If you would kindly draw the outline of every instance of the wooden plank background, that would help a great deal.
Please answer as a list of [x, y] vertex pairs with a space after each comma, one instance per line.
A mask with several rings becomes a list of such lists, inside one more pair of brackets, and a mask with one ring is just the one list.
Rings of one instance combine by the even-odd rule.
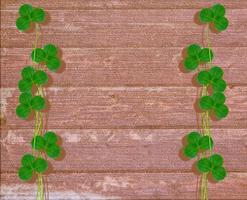
[[[212, 5], [216, 1], [206, 0], [134, 0], [85, 0], [55, 1], [33, 0], [27, 2], [44, 8], [48, 13], [48, 23], [42, 27], [41, 45], [50, 41], [60, 47], [60, 54], [64, 62], [62, 71], [52, 74], [46, 93], [49, 101], [49, 111], [46, 115], [45, 127], [58, 133], [64, 150], [63, 157], [58, 161], [50, 161], [51, 165], [46, 180], [50, 200], [109, 199], [197, 199], [197, 194], [198, 175], [192, 161], [186, 161], [181, 157], [182, 139], [189, 131], [197, 129], [197, 114], [195, 110], [198, 87], [195, 83], [195, 73], [184, 73], [181, 67], [183, 49], [190, 43], [202, 43], [202, 35], [203, 27], [195, 23], [195, 14], [203, 7]], [[247, 0], [217, 0], [226, 6], [230, 25], [227, 31], [220, 34], [211, 34], [212, 45], [215, 53], [214, 64], [222, 67], [225, 72], [224, 76], [228, 83], [226, 94], [230, 112], [229, 117], [221, 121], [212, 121], [215, 150], [223, 155], [229, 175], [222, 183], [209, 182], [209, 199], [228, 199], [247, 200], [247, 72], [246, 68], [247, 58]], [[26, 65], [31, 64], [30, 53], [35, 36], [33, 32], [27, 34], [19, 32], [14, 25], [18, 14], [18, 8], [24, 2], [17, 0], [3, 0], [1, 6], [1, 197], [5, 200], [27, 200], [35, 198], [36, 185], [32, 183], [24, 183], [19, 180], [16, 173], [23, 153], [31, 151], [29, 144], [32, 136], [33, 121], [22, 121], [15, 116], [15, 108], [18, 102], [17, 84], [20, 77], [20, 70]]]

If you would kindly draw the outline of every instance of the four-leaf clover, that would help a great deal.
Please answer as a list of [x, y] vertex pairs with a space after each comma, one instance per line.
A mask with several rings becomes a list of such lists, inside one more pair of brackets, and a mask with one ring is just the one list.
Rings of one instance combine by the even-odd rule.
[[184, 61], [183, 63], [185, 68], [189, 71], [195, 70], [199, 65], [201, 63], [205, 63], [210, 62], [213, 58], [213, 53], [211, 49], [207, 48], [203, 48], [199, 45], [197, 44], [193, 44], [187, 47], [187, 56]]
[[202, 173], [207, 173], [211, 172], [212, 173], [212, 177], [217, 181], [223, 180], [226, 176], [227, 174], [225, 169], [223, 166], [223, 159], [221, 155], [217, 154], [213, 154], [208, 158], [202, 158], [197, 162], [197, 166], [198, 170]]
[[57, 56], [58, 50], [56, 46], [52, 44], [46, 44], [43, 49], [41, 48], [37, 48], [32, 51], [31, 56], [32, 60], [38, 63], [45, 63], [48, 69], [52, 71], [57, 71], [61, 65], [61, 61], [60, 60]]
[[196, 132], [192, 132], [187, 135], [187, 144], [184, 149], [184, 155], [189, 158], [193, 158], [197, 156], [197, 155], [200, 150], [203, 151], [210, 149], [213, 147], [213, 141], [211, 137], [207, 136], [202, 136], [200, 133]]
[[39, 173], [43, 173], [47, 170], [48, 166], [48, 165], [47, 161], [40, 157], [39, 158], [35, 158], [33, 155], [29, 154], [25, 154], [22, 158], [21, 162], [22, 164], [18, 171], [19, 178], [22, 180], [27, 181], [31, 179], [33, 175], [33, 172]]
[[32, 22], [37, 23], [44, 22], [45, 20], [45, 13], [43, 9], [39, 8], [34, 8], [29, 4], [23, 4], [19, 9], [19, 13], [20, 17], [16, 20], [16, 27], [21, 31], [27, 31], [30, 27], [30, 25]]
[[54, 159], [58, 158], [60, 156], [61, 148], [56, 144], [57, 142], [57, 137], [55, 133], [50, 131], [47, 132], [43, 135], [45, 136], [42, 136], [38, 135], [34, 137], [31, 143], [33, 148], [40, 151], [45, 151], [49, 157], [53, 158]]
[[212, 23], [214, 26], [218, 31], [222, 31], [226, 30], [229, 24], [228, 20], [225, 16], [225, 9], [223, 5], [219, 4], [216, 4], [210, 8], [205, 8], [200, 11], [199, 17], [201, 22], [204, 23]]

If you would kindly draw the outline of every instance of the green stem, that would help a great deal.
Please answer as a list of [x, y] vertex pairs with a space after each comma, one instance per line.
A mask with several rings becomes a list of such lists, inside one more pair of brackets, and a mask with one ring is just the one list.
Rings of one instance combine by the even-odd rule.
[[[43, 123], [43, 116], [42, 112], [36, 111], [35, 112], [35, 117], [34, 134], [34, 145], [35, 147], [36, 137], [38, 135], [42, 135]], [[36, 199], [39, 200], [44, 200], [44, 189], [43, 178], [42, 174], [38, 173], [38, 178], [37, 183], [38, 183]], [[39, 35], [39, 26], [36, 22], [35, 24], [35, 40], [33, 49], [36, 49], [38, 43]], [[43, 98], [43, 88], [41, 87], [37, 87], [37, 91], [36, 94], [42, 96]], [[33, 61], [33, 66], [37, 69], [41, 68], [39, 66], [39, 65], [34, 62]], [[35, 149], [34, 150], [33, 148], [32, 153], [35, 157]], [[39, 152], [37, 156], [40, 157], [42, 157], [41, 153]], [[34, 59], [35, 57], [35, 51], [34, 53]]]
[[[203, 135], [205, 135], [209, 136], [209, 150], [211, 156], [212, 154], [212, 148], [210, 139], [211, 137], [211, 127], [210, 129], [211, 123], [210, 125], [209, 111], [204, 111], [201, 116], [202, 116], [202, 131]], [[208, 200], [208, 184], [207, 173], [203, 173], [201, 183], [201, 200]], [[210, 50], [211, 48], [211, 47], [209, 35], [209, 25], [207, 25], [206, 30], [206, 36], [207, 46]], [[208, 86], [203, 86], [202, 90], [201, 95], [202, 96], [208, 95]], [[205, 65], [203, 69], [207, 69], [211, 67], [212, 65], [212, 60], [211, 55], [209, 50], [209, 53], [210, 61], [209, 65]], [[206, 153], [203, 153], [203, 157], [207, 157]]]

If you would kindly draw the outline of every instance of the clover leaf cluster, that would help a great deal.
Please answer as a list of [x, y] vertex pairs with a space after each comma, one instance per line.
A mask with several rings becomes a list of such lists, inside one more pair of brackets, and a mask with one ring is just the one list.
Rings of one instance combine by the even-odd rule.
[[222, 31], [226, 30], [229, 24], [229, 22], [227, 18], [225, 16], [225, 8], [223, 5], [219, 4], [215, 4], [210, 8], [205, 8], [200, 11], [199, 16], [201, 22], [204, 23], [208, 23], [212, 24], [217, 31]]
[[42, 96], [38, 95], [33, 96], [32, 94], [32, 90], [33, 90], [35, 85], [36, 89], [41, 86], [45, 85], [48, 81], [48, 75], [42, 70], [37, 70], [30, 66], [25, 66], [27, 67], [24, 67], [21, 73], [22, 78], [18, 83], [18, 87], [21, 93], [19, 97], [19, 104], [16, 109], [16, 115], [22, 119], [27, 119], [32, 113], [32, 111], [40, 111], [46, 108], [46, 104], [45, 100]]
[[18, 173], [19, 177], [21, 180], [26, 181], [30, 180], [35, 172], [38, 173], [44, 173], [48, 168], [48, 162], [42, 158], [40, 158], [42, 157], [36, 158], [31, 154], [25, 154], [22, 158], [21, 162], [22, 166], [19, 168]]
[[45, 13], [43, 9], [38, 7], [36, 8], [32, 7], [32, 5], [28, 4], [23, 4], [19, 9], [19, 15], [20, 15], [16, 21], [16, 27], [21, 31], [25, 31], [29, 30], [32, 23], [40, 23], [45, 21]]
[[[201, 110], [205, 113], [213, 113], [218, 119], [222, 119], [228, 116], [229, 110], [225, 104], [226, 98], [224, 94], [227, 84], [223, 77], [224, 72], [221, 68], [217, 66], [213, 66], [212, 61], [214, 57], [214, 53], [210, 47], [202, 47], [198, 44], [192, 44], [186, 47], [187, 54], [183, 61], [184, 68], [188, 71], [193, 71], [197, 69], [201, 64], [205, 65], [205, 70], [200, 70], [197, 76], [197, 81], [203, 88], [202, 92], [206, 90], [206, 95], [201, 96], [199, 100], [199, 106]], [[212, 137], [208, 134], [206, 130], [208, 125], [205, 126], [207, 127], [203, 127], [203, 135], [198, 132], [194, 131], [188, 134], [186, 138], [187, 143], [183, 149], [183, 153], [188, 159], [194, 158], [200, 154], [198, 153], [202, 153], [202, 158], [197, 162], [197, 166], [198, 170], [202, 173], [210, 173], [216, 181], [222, 180], [226, 177], [227, 173], [223, 165], [223, 159], [221, 155], [217, 154], [212, 154], [212, 149], [214, 145]], [[216, 4], [211, 7], [202, 9], [199, 14], [199, 18], [202, 23], [210, 25], [206, 28], [208, 28], [213, 26], [216, 30], [221, 31], [226, 30], [229, 24], [228, 20], [225, 16], [225, 9], [223, 5], [219, 4]], [[210, 157], [206, 157], [208, 149], [210, 152]], [[207, 116], [209, 115], [203, 115], [205, 116], [206, 124], [208, 119]], [[207, 69], [207, 65], [211, 66]]]
[[56, 46], [52, 44], [46, 44], [43, 49], [41, 48], [36, 48], [32, 51], [31, 56], [32, 60], [36, 62], [37, 63], [44, 63], [47, 67], [48, 69], [52, 71], [56, 71], [60, 68], [61, 64], [60, 58], [59, 60], [57, 53], [58, 55], [58, 50]]
[[[16, 108], [16, 115], [22, 119], [28, 119], [33, 112], [35, 112], [35, 125], [34, 136], [31, 143], [33, 154], [25, 154], [21, 160], [21, 166], [18, 171], [19, 178], [22, 180], [27, 181], [31, 179], [35, 173], [40, 175], [46, 172], [48, 167], [48, 163], [46, 159], [43, 158], [44, 152], [49, 158], [57, 159], [61, 154], [61, 147], [57, 143], [58, 137], [53, 131], [49, 131], [43, 134], [43, 123], [42, 125], [43, 115], [38, 113], [43, 111], [46, 107], [46, 101], [43, 94], [43, 87], [48, 83], [49, 79], [47, 74], [40, 65], [46, 65], [49, 70], [56, 71], [61, 67], [61, 61], [58, 57], [58, 48], [52, 44], [47, 44], [42, 48], [35, 48], [38, 42], [38, 38], [36, 38], [35, 47], [31, 53], [31, 58], [34, 63], [33, 66], [25, 66], [21, 72], [21, 78], [18, 83], [18, 87], [20, 92], [19, 103]], [[16, 21], [16, 28], [21, 31], [26, 31], [30, 28], [32, 24], [35, 24], [35, 30], [38, 35], [38, 23], [45, 22], [45, 13], [42, 8], [34, 7], [29, 4], [23, 4], [19, 9], [19, 15], [20, 15]]]
[[224, 104], [226, 99], [224, 94], [219, 92], [218, 93], [214, 93], [212, 96], [208, 96], [206, 95], [200, 98], [199, 103], [200, 108], [203, 110], [213, 112], [218, 119], [226, 118], [229, 112], [229, 111], [228, 107]]
[[221, 155], [217, 154], [214, 154], [209, 157], [203, 158], [202, 158], [198, 161], [197, 162], [197, 169], [202, 173], [211, 173], [213, 178], [217, 181], [221, 181], [222, 180], [226, 177], [227, 173], [224, 167], [223, 166], [223, 159]]
[[184, 61], [184, 65], [186, 69], [186, 70], [191, 71], [196, 69], [197, 67], [198, 69], [199, 64], [206, 63], [210, 62], [210, 61], [213, 57], [214, 56], [212, 50], [208, 48], [202, 48], [200, 45], [196, 44], [192, 44], [187, 47], [187, 56]]
[[200, 133], [196, 132], [192, 132], [188, 134], [186, 138], [187, 140], [187, 144], [184, 149], [184, 155], [189, 158], [193, 158], [197, 156], [199, 151], [203, 151], [208, 150], [213, 147], [213, 141], [211, 137], [207, 136], [202, 136]]
[[[189, 159], [194, 158], [199, 155], [197, 154], [200, 152], [204, 152], [213, 148], [214, 144], [213, 140], [210, 136], [201, 134], [198, 132], [194, 131], [189, 133], [186, 137], [187, 144], [186, 145], [183, 150], [183, 154]], [[198, 161], [197, 162], [197, 168], [201, 173], [205, 173], [212, 172], [212, 174], [213, 178], [217, 181], [223, 180], [227, 174], [225, 168], [221, 165], [223, 165], [223, 159], [221, 155], [217, 154], [213, 154], [208, 158], [202, 158]]]
[[229, 110], [225, 103], [226, 98], [223, 92], [224, 92], [227, 86], [227, 84], [223, 77], [224, 72], [221, 68], [217, 66], [213, 66], [208, 70], [203, 70], [199, 72], [197, 76], [197, 80], [200, 85], [205, 86], [208, 88], [212, 87], [212, 93], [209, 97], [209, 95], [202, 96], [199, 101], [199, 106], [201, 110], [213, 112], [218, 119], [222, 119], [228, 116]]
[[61, 148], [56, 144], [57, 142], [57, 137], [55, 133], [50, 131], [47, 132], [43, 135], [45, 136], [42, 136], [38, 135], [34, 137], [31, 143], [32, 144], [32, 148], [37, 150], [40, 151], [45, 151], [48, 157], [55, 159], [59, 157], [61, 152]]

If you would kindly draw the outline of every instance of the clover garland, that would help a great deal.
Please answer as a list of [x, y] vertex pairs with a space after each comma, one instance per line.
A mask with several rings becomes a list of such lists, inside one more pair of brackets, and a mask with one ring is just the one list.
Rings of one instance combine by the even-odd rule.
[[19, 15], [20, 15], [16, 21], [16, 25], [17, 29], [23, 32], [31, 29], [31, 25], [35, 25], [35, 30], [36, 36], [33, 49], [31, 53], [31, 58], [33, 63], [32, 66], [25, 66], [21, 72], [21, 79], [18, 83], [18, 87], [20, 91], [19, 104], [16, 109], [16, 115], [22, 119], [28, 119], [33, 113], [35, 117], [35, 124], [34, 135], [31, 144], [32, 150], [32, 154], [28, 153], [23, 156], [21, 160], [21, 166], [18, 171], [19, 178], [24, 181], [29, 181], [36, 173], [38, 180], [38, 186], [37, 199], [44, 199], [44, 195], [43, 174], [48, 170], [48, 163], [46, 157], [47, 156], [54, 159], [58, 158], [61, 154], [61, 147], [57, 144], [58, 136], [52, 131], [43, 132], [43, 112], [47, 105], [44, 95], [44, 87], [48, 82], [48, 77], [44, 65], [51, 71], [54, 72], [58, 70], [61, 65], [61, 61], [58, 57], [58, 50], [56, 46], [52, 44], [47, 44], [42, 48], [37, 48], [37, 46], [39, 35], [39, 23], [45, 22], [46, 16], [44, 10], [41, 8], [36, 8], [29, 4], [23, 4], [19, 9]]
[[[224, 72], [221, 68], [212, 64], [214, 56], [212, 49], [210, 48], [209, 35], [209, 30], [210, 28], [219, 32], [226, 30], [229, 24], [228, 20], [225, 16], [225, 7], [220, 4], [216, 4], [209, 8], [205, 8], [200, 11], [199, 16], [200, 22], [203, 24], [207, 24], [206, 32], [207, 42], [207, 47], [202, 47], [198, 44], [192, 44], [187, 47], [187, 55], [182, 63], [187, 71], [198, 70], [197, 79], [198, 84], [202, 86], [201, 93], [198, 105], [203, 114], [201, 114], [202, 120], [202, 131], [191, 131], [186, 137], [187, 143], [183, 150], [185, 156], [190, 159], [194, 158], [200, 154], [199, 160], [196, 162], [197, 170], [202, 173], [201, 186], [201, 199], [208, 200], [207, 187], [208, 174], [216, 181], [221, 181], [228, 175], [223, 165], [223, 157], [219, 154], [213, 153], [214, 142], [211, 136], [210, 123], [210, 116], [214, 116], [219, 120], [227, 117], [229, 110], [225, 103], [226, 98], [224, 94], [227, 84], [223, 77]], [[198, 68], [202, 65], [202, 68]]]

